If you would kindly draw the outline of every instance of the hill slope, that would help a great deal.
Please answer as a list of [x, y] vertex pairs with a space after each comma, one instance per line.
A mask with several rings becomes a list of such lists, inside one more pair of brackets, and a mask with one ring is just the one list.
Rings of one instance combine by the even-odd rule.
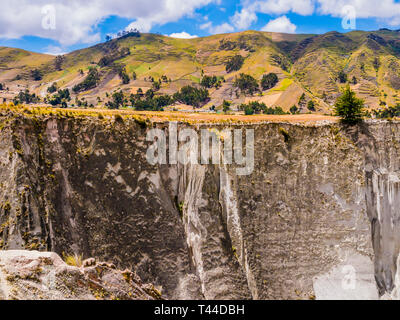
[[[322, 113], [330, 112], [333, 104], [341, 89], [346, 84], [339, 81], [339, 73], [343, 72], [357, 94], [364, 98], [369, 108], [378, 108], [383, 104], [392, 105], [400, 102], [398, 95], [400, 88], [400, 31], [380, 30], [373, 32], [364, 32], [356, 31], [344, 34], [333, 32], [321, 35], [295, 35], [250, 31], [192, 39], [176, 39], [154, 34], [144, 34], [139, 37], [130, 35], [68, 54], [56, 65], [56, 57], [31, 53], [19, 49], [0, 48], [0, 82], [5, 82], [10, 89], [9, 95], [15, 94], [22, 88], [26, 87], [38, 94], [45, 96], [48, 88], [53, 82], [57, 82], [58, 87], [71, 89], [85, 78], [89, 67], [97, 67], [100, 72], [100, 80], [97, 87], [86, 92], [81, 92], [78, 96], [94, 104], [104, 105], [106, 94], [120, 89], [127, 93], [135, 93], [139, 87], [145, 91], [153, 86], [150, 78], [157, 80], [165, 76], [159, 93], [172, 94], [186, 84], [198, 84], [204, 75], [223, 76], [225, 81], [219, 89], [210, 89], [211, 101], [204, 108], [208, 109], [211, 105], [220, 106], [224, 99], [232, 101], [235, 105], [248, 101], [260, 100], [270, 106], [280, 106], [286, 110], [296, 104], [302, 112], [308, 112], [306, 105], [310, 99], [316, 103], [316, 111]], [[264, 73], [277, 73], [279, 80], [278, 84], [273, 88], [260, 94], [249, 96], [238, 94], [233, 86], [234, 79], [241, 73], [247, 73], [260, 80]], [[246, 59], [240, 70], [229, 73], [225, 70], [225, 63], [235, 55], [241, 55]], [[124, 86], [113, 64], [124, 66], [130, 78], [134, 71], [138, 77]], [[34, 82], [31, 75], [33, 69], [39, 69], [43, 79]], [[299, 99], [304, 93], [305, 99], [299, 104]]]

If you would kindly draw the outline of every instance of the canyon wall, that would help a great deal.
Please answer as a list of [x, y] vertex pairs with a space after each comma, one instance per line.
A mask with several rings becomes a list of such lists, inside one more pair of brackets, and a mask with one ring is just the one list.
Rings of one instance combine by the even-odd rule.
[[145, 157], [150, 144], [145, 137], [151, 128], [162, 129], [168, 135], [168, 123], [152, 124], [131, 119], [104, 119], [86, 116], [79, 117], [18, 115], [10, 112], [1, 116], [0, 173], [0, 249], [23, 249], [82, 254], [85, 258], [94, 257], [115, 262], [119, 268], [133, 268], [143, 280], [157, 285], [167, 299], [298, 299], [355, 298], [376, 299], [395, 288], [400, 239], [398, 215], [399, 201], [399, 169], [400, 124], [392, 122], [369, 122], [350, 129], [335, 123], [316, 123], [311, 125], [276, 123], [242, 124], [180, 124], [178, 128], [253, 129], [255, 136], [255, 168], [251, 175], [238, 176], [234, 165], [169, 164], [151, 165]]

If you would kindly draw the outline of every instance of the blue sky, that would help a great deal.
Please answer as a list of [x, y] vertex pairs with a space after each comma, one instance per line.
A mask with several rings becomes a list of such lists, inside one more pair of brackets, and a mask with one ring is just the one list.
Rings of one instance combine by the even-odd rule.
[[[93, 45], [104, 40], [107, 34], [114, 34], [129, 27], [136, 27], [143, 31], [172, 35], [176, 37], [206, 36], [217, 33], [234, 32], [250, 29], [257, 30], [296, 33], [324, 33], [330, 31], [349, 32], [342, 27], [343, 17], [347, 14], [349, 19], [355, 16], [356, 28], [360, 30], [376, 30], [380, 28], [400, 29], [400, 4], [398, 0], [381, 0], [378, 6], [376, 1], [366, 0], [298, 0], [294, 1], [286, 0], [140, 0], [74, 0], [74, 6], [70, 0], [57, 0], [52, 4], [47, 0], [2, 0], [2, 12], [0, 12], [0, 46], [10, 46], [38, 52], [57, 54], [71, 51]], [[43, 22], [49, 27], [43, 27]]]

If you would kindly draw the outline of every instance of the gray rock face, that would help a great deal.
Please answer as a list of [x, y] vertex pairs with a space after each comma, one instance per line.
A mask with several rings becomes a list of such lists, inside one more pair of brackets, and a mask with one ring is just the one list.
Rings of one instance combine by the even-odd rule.
[[[366, 291], [363, 297], [375, 298], [393, 290], [400, 244], [397, 217], [399, 157], [400, 123], [370, 123], [354, 129], [346, 129], [337, 124], [301, 125], [293, 124], [215, 125], [215, 129], [242, 128], [255, 129], [255, 170], [250, 176], [237, 176], [234, 165], [150, 165], [145, 158], [149, 143], [145, 141], [148, 128], [132, 120], [117, 122], [89, 117], [79, 118], [54, 117], [40, 118], [9, 117], [1, 132], [0, 161], [1, 247], [5, 249], [33, 249], [82, 254], [116, 262], [119, 268], [134, 267], [141, 279], [161, 287], [165, 298], [190, 299], [311, 299], [339, 298], [342, 291], [339, 269], [348, 264], [352, 266]], [[331, 283], [335, 289], [331, 296], [319, 290], [321, 283]], [[155, 124], [158, 128], [168, 133], [168, 124]], [[212, 125], [195, 125], [195, 130]], [[180, 124], [181, 129], [190, 125]]]
[[129, 271], [118, 271], [112, 265], [105, 263], [97, 263], [92, 259], [91, 264], [79, 267], [67, 265], [57, 254], [48, 252], [10, 250], [12, 251], [0, 251], [0, 300], [96, 300], [122, 300], [149, 300], [160, 299], [159, 295], [152, 285], [144, 285]]

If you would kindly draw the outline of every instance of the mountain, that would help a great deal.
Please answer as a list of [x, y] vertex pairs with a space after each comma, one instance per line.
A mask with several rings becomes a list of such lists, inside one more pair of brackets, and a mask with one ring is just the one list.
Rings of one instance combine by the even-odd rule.
[[[157, 80], [164, 76], [167, 81], [162, 83], [160, 93], [172, 94], [185, 85], [199, 83], [204, 75], [225, 77], [225, 81], [219, 89], [210, 89], [211, 100], [204, 108], [208, 109], [212, 105], [219, 107], [225, 99], [231, 101], [235, 105], [248, 101], [263, 101], [269, 106], [279, 106], [286, 110], [296, 104], [302, 112], [309, 112], [306, 105], [310, 99], [316, 103], [316, 112], [323, 113], [331, 112], [335, 99], [346, 84], [339, 81], [339, 73], [345, 76], [358, 95], [365, 99], [367, 107], [375, 109], [386, 104], [393, 105], [400, 103], [399, 95], [400, 85], [400, 32], [384, 29], [372, 32], [356, 31], [343, 34], [335, 32], [318, 35], [287, 34], [250, 31], [191, 39], [177, 39], [155, 34], [129, 34], [117, 39], [64, 55], [62, 59], [47, 55], [27, 52], [19, 49], [0, 48], [0, 80], [10, 89], [8, 97], [26, 87], [38, 94], [45, 96], [50, 85], [56, 81], [59, 88], [72, 88], [83, 81], [88, 73], [88, 67], [98, 67], [100, 80], [96, 88], [78, 94], [79, 98], [85, 97], [87, 101], [100, 106], [107, 100], [106, 95], [116, 90], [122, 90], [128, 94], [135, 93], [139, 87], [145, 91], [152, 87], [151, 78]], [[276, 73], [280, 81], [274, 88], [252, 96], [238, 95], [233, 85], [235, 78], [241, 73], [249, 74], [260, 80], [264, 73]], [[229, 73], [225, 70], [225, 63], [236, 54], [245, 57], [244, 63], [240, 70]], [[135, 71], [137, 80], [123, 85], [114, 64], [124, 67], [130, 78]], [[32, 71], [37, 68], [43, 76], [38, 82], [33, 80]], [[304, 93], [304, 98], [299, 102], [300, 98]]]

